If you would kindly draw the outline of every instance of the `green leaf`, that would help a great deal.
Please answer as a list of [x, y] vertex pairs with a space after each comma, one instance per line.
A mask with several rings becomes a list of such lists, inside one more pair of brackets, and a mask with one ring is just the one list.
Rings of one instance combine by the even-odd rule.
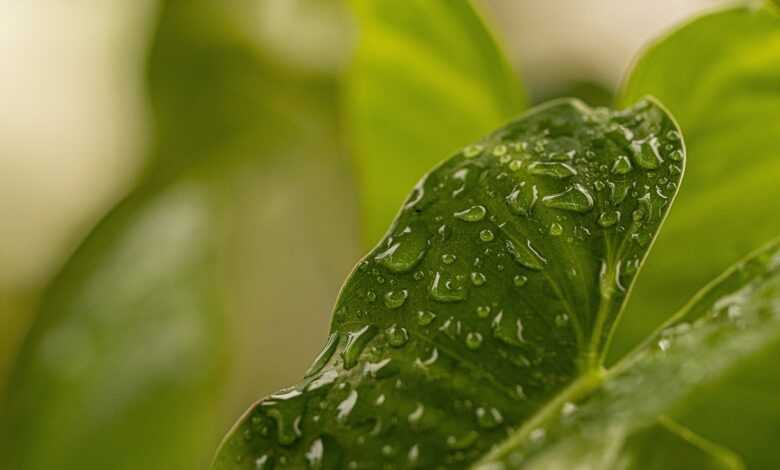
[[336, 304], [330, 338], [301, 383], [260, 401], [242, 418], [223, 443], [215, 463], [215, 469], [260, 468], [275, 464], [298, 468], [308, 464], [324, 468], [405, 466], [461, 468], [480, 458], [510, 430], [536, 421], [567, 394], [597, 386], [606, 340], [634, 278], [673, 199], [683, 169], [684, 151], [679, 131], [667, 113], [652, 100], [619, 112], [590, 108], [576, 100], [558, 100], [537, 108], [439, 165], [416, 186], [384, 240], [358, 266], [344, 286]]
[[637, 343], [670, 314], [680, 308], [696, 289], [738, 260], [747, 252], [775, 237], [780, 231], [780, 219], [770, 215], [776, 213], [780, 196], [780, 146], [780, 122], [777, 118], [780, 105], [780, 15], [770, 9], [751, 6], [737, 6], [702, 16], [680, 27], [652, 45], [641, 55], [623, 88], [621, 102], [629, 103], [646, 94], [656, 96], [671, 110], [684, 130], [691, 163], [677, 203], [649, 261], [627, 309], [632, 313], [615, 333], [615, 358]]
[[359, 32], [357, 48], [347, 90], [347, 117], [360, 186], [364, 237], [370, 247], [379, 240], [394, 216], [406, 193], [419, 176], [450, 154], [507, 121], [521, 110], [525, 100], [517, 79], [480, 19], [467, 2], [449, 2], [372, 0], [351, 2], [357, 20]]
[[[516, 432], [504, 443], [493, 451], [477, 468], [493, 468], [496, 463], [522, 464], [524, 469], [611, 468], [648, 468], [631, 459], [641, 458], [643, 444], [637, 445], [637, 439], [643, 442], [659, 421], [668, 425], [669, 419], [684, 415], [695, 405], [703, 392], [713, 392], [708, 387], [717, 384], [755, 358], [766, 359], [767, 352], [776, 352], [780, 339], [780, 240], [779, 239], [727, 272], [698, 294], [691, 303], [640, 347], [603, 375], [603, 384], [587, 393], [571, 393], [566, 402], [550, 408], [546, 418]], [[694, 441], [700, 449], [705, 450], [724, 468], [741, 468], [735, 455], [693, 435], [683, 427], [681, 436]], [[741, 432], [771, 447], [775, 437], [741, 427]], [[693, 468], [670, 459], [663, 468]], [[735, 426], [734, 422], [720, 420], [720, 427]], [[756, 422], [759, 427], [772, 419], [765, 416]], [[717, 417], [719, 409], [715, 407], [706, 410]], [[772, 367], [764, 362], [766, 372]], [[774, 468], [761, 465], [754, 468]], [[752, 405], [742, 402], [747, 409]]]
[[[335, 152], [335, 83], [331, 77], [300, 75], [267, 58], [241, 23], [246, 12], [230, 4], [173, 0], [164, 2], [148, 65], [149, 84], [155, 127], [147, 171], [138, 189], [109, 214], [92, 232], [45, 293], [43, 305], [23, 346], [0, 409], [0, 467], [30, 470], [58, 468], [79, 469], [186, 469], [207, 467], [225, 425], [235, 417], [235, 396], [227, 395], [229, 387], [245, 390], [246, 385], [228, 374], [238, 361], [229, 362], [228, 352], [242, 351], [248, 340], [228, 330], [253, 324], [258, 309], [241, 307], [243, 290], [265, 292], [247, 276], [246, 260], [254, 258], [267, 237], [245, 237], [260, 208], [269, 205], [259, 184], [270, 186], [268, 174], [283, 164], [318, 170], [334, 162], [327, 157]], [[314, 155], [325, 162], [301, 164], [301, 155]], [[331, 176], [321, 170], [314, 191]]]

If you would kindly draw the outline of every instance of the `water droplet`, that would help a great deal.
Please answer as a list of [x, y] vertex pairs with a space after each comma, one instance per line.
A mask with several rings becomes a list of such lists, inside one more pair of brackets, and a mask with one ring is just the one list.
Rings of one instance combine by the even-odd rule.
[[524, 216], [528, 216], [532, 210], [538, 198], [538, 189], [536, 185], [528, 186], [524, 183], [522, 183], [514, 188], [506, 197], [505, 201], [510, 210], [515, 214]]
[[464, 300], [467, 295], [466, 289], [461, 285], [452, 280], [445, 281], [441, 273], [437, 272], [431, 285], [430, 292], [432, 298], [440, 302], [455, 302]]
[[306, 372], [304, 378], [310, 377], [320, 372], [330, 359], [336, 350], [338, 344], [338, 340], [340, 336], [339, 332], [333, 332], [328, 337], [325, 345], [314, 361]]
[[343, 361], [344, 369], [350, 369], [356, 365], [360, 355], [367, 344], [376, 334], [378, 332], [378, 328], [374, 325], [368, 325], [357, 331], [348, 333], [347, 338], [347, 342], [345, 347], [341, 354]]
[[480, 426], [487, 429], [492, 429], [499, 425], [503, 422], [503, 418], [500, 412], [495, 408], [486, 408], [480, 407], [476, 409], [477, 422]]
[[616, 182], [608, 182], [608, 186], [610, 187], [610, 201], [612, 205], [617, 205], [622, 203], [625, 199], [628, 193], [629, 189], [629, 183], [625, 181], [618, 181]]
[[519, 171], [522, 167], [523, 166], [522, 161], [518, 160], [514, 160], [510, 161], [508, 166], [510, 170], [515, 172]]
[[364, 365], [363, 371], [364, 375], [369, 376], [375, 379], [382, 379], [390, 377], [397, 374], [400, 370], [398, 368], [391, 365], [391, 358], [386, 358], [376, 363], [366, 362]]
[[409, 423], [413, 426], [417, 425], [422, 418], [425, 410], [423, 404], [418, 402], [416, 407], [414, 411], [409, 414], [407, 418]]
[[573, 415], [577, 410], [577, 406], [573, 403], [569, 402], [565, 402], [563, 406], [561, 412], [562, 416], [565, 417], [569, 417]]
[[415, 443], [409, 450], [407, 457], [408, 461], [412, 464], [414, 464], [418, 461], [419, 457], [419, 446]]
[[659, 340], [657, 344], [659, 349], [663, 352], [664, 352], [668, 351], [671, 346], [671, 342], [669, 339], [665, 338], [660, 340]]
[[398, 348], [403, 347], [407, 343], [408, 339], [408, 333], [406, 329], [402, 327], [398, 327], [397, 325], [393, 325], [387, 329], [386, 332], [388, 339], [389, 344], [393, 347]]
[[381, 452], [384, 457], [389, 458], [394, 456], [396, 452], [395, 448], [392, 446], [388, 444], [386, 444], [381, 448]]
[[482, 153], [484, 149], [483, 145], [475, 144], [466, 147], [463, 152], [464, 157], [468, 158], [472, 158], [476, 157]]
[[534, 430], [529, 434], [529, 438], [531, 442], [535, 444], [539, 444], [543, 442], [546, 436], [546, 432], [543, 428], [539, 428]]
[[669, 130], [666, 134], [666, 138], [669, 140], [680, 140], [681, 136], [679, 132], [673, 129]]
[[449, 317], [445, 322], [438, 330], [442, 332], [446, 335], [451, 339], [455, 340], [459, 336], [461, 332], [461, 325], [460, 321], [458, 321], [453, 317]]
[[514, 346], [519, 346], [525, 341], [523, 337], [523, 326], [522, 322], [519, 318], [513, 323], [504, 318], [504, 312], [500, 311], [492, 321], [493, 332], [495, 337], [507, 344]]
[[347, 397], [337, 405], [338, 412], [336, 417], [338, 421], [343, 422], [348, 418], [354, 407], [357, 401], [358, 397], [358, 392], [355, 390], [351, 390]]
[[405, 288], [400, 290], [392, 290], [387, 292], [384, 297], [384, 303], [387, 308], [394, 309], [400, 308], [406, 301], [408, 297], [408, 292]]
[[479, 436], [477, 432], [472, 430], [467, 433], [463, 436], [457, 437], [453, 435], [448, 436], [446, 442], [447, 446], [451, 449], [458, 450], [463, 450], [468, 448], [474, 444], [477, 440]]
[[574, 212], [583, 213], [590, 211], [594, 207], [594, 202], [593, 198], [586, 188], [579, 184], [575, 184], [564, 191], [559, 193], [546, 196], [542, 199], [542, 203], [548, 207], [560, 209]]
[[493, 240], [494, 239], [494, 235], [492, 231], [488, 229], [484, 229], [482, 230], [481, 230], [479, 235], [481, 240], [484, 242], [489, 242]]
[[456, 256], [452, 254], [443, 254], [441, 257], [443, 263], [446, 264], [451, 264], [456, 260]]
[[486, 278], [484, 274], [479, 272], [471, 272], [470, 274], [470, 278], [473, 285], [477, 286], [481, 286], [485, 284], [486, 280]]
[[569, 321], [569, 317], [568, 314], [563, 313], [565, 314], [560, 314], [556, 315], [555, 320], [555, 322], [558, 327], [562, 327], [567, 325]]
[[478, 332], [469, 332], [466, 337], [466, 345], [469, 349], [473, 350], [477, 350], [481, 346], [483, 339], [482, 335]]
[[322, 466], [323, 456], [324, 450], [324, 446], [321, 439], [317, 437], [311, 444], [308, 450], [305, 455], [309, 468], [314, 469], [320, 469]]
[[658, 150], [659, 146], [659, 142], [657, 138], [654, 137], [640, 141], [636, 141], [631, 144], [634, 160], [638, 166], [646, 170], [653, 170], [659, 167], [662, 160]]
[[481, 205], [476, 205], [462, 211], [457, 212], [453, 215], [457, 218], [469, 222], [477, 222], [483, 220], [487, 212], [486, 208]]
[[511, 240], [507, 240], [506, 245], [508, 252], [512, 255], [516, 262], [522, 266], [532, 270], [539, 271], [543, 269], [546, 263], [546, 259], [532, 246], [530, 240], [524, 245], [515, 245]]
[[424, 257], [428, 248], [428, 234], [423, 226], [419, 225], [414, 227], [408, 227], [397, 236], [392, 244], [385, 250], [375, 256], [375, 260], [380, 264], [392, 272], [401, 273], [411, 271]]
[[525, 285], [527, 283], [528, 279], [526, 276], [517, 274], [519, 275], [514, 275], [513, 282], [516, 287], [521, 287]]
[[612, 173], [620, 175], [624, 175], [629, 173], [632, 169], [632, 165], [627, 156], [621, 155], [615, 161], [611, 169]]
[[255, 470], [270, 470], [274, 468], [274, 463], [272, 459], [267, 455], [263, 455], [255, 460]]
[[478, 306], [476, 309], [477, 316], [480, 318], [486, 318], [489, 316], [491, 311], [491, 307], [487, 305], [483, 305], [485, 306]]
[[367, 301], [373, 303], [376, 299], [376, 293], [372, 290], [370, 290], [366, 293], [366, 297]]
[[672, 151], [669, 156], [670, 160], [677, 162], [682, 161], [684, 157], [682, 151], [678, 149], [677, 149], [673, 151]]
[[502, 156], [506, 154], [508, 150], [507, 146], [502, 144], [499, 144], [493, 148], [493, 155], [498, 157]]
[[301, 406], [288, 405], [287, 403], [283, 404], [276, 402], [267, 402], [262, 405], [269, 408], [265, 413], [275, 421], [277, 430], [277, 440], [279, 444], [287, 446], [292, 444], [300, 438], [302, 434], [300, 429], [301, 415], [302, 410]]
[[612, 211], [605, 211], [600, 214], [598, 219], [598, 223], [601, 227], [606, 228], [610, 227], [616, 224], [620, 219], [620, 212], [611, 210]]
[[417, 323], [421, 326], [426, 326], [433, 322], [436, 317], [435, 313], [428, 311], [421, 310], [417, 312]]
[[560, 162], [533, 162], [528, 167], [528, 172], [535, 175], [548, 176], [564, 179], [576, 175], [577, 171], [568, 164]]
[[549, 230], [549, 234], [552, 236], [560, 236], [563, 232], [563, 228], [561, 224], [555, 222], [550, 225]]

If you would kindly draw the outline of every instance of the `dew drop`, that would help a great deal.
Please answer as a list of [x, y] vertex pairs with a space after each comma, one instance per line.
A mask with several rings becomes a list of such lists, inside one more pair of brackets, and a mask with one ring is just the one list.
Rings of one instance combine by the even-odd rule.
[[393, 244], [373, 258], [379, 263], [392, 272], [401, 273], [407, 272], [413, 269], [424, 257], [428, 248], [428, 234], [422, 226], [415, 226], [414, 228], [408, 227], [397, 236]]
[[528, 281], [528, 277], [519, 274], [514, 276], [513, 281], [513, 282], [516, 287], [521, 287], [525, 285]]
[[487, 212], [486, 208], [481, 205], [476, 205], [462, 211], [457, 212], [453, 215], [458, 219], [469, 222], [477, 222], [483, 220]]
[[560, 162], [533, 162], [528, 167], [528, 172], [535, 175], [548, 176], [562, 179], [576, 175], [577, 171], [568, 164]]
[[653, 170], [659, 167], [662, 160], [658, 150], [659, 146], [659, 142], [657, 138], [654, 137], [640, 141], [636, 141], [631, 144], [634, 160], [638, 166], [646, 170]]
[[479, 426], [488, 429], [492, 429], [499, 425], [503, 422], [503, 418], [500, 412], [495, 408], [490, 408], [478, 407], [476, 410], [476, 415]]
[[441, 302], [456, 302], [464, 300], [467, 296], [467, 292], [465, 288], [457, 283], [453, 280], [447, 280], [446, 282], [440, 272], [436, 272], [430, 290], [431, 297], [435, 300]]
[[475, 350], [479, 349], [482, 344], [483, 340], [482, 335], [478, 332], [469, 332], [466, 337], [465, 341], [467, 348], [472, 349], [470, 350]]
[[532, 246], [530, 240], [524, 245], [515, 245], [511, 240], [507, 240], [506, 245], [508, 252], [512, 255], [516, 262], [522, 266], [532, 270], [539, 271], [543, 269], [546, 263], [546, 259]]
[[367, 344], [374, 337], [378, 331], [378, 328], [374, 325], [367, 325], [361, 329], [347, 334], [347, 342], [345, 347], [341, 354], [343, 361], [343, 365], [345, 369], [350, 369], [356, 365], [360, 355]]
[[406, 301], [408, 297], [408, 292], [405, 288], [400, 290], [392, 290], [387, 292], [384, 297], [384, 303], [387, 308], [394, 309], [400, 308]]
[[397, 348], [403, 347], [407, 343], [408, 339], [408, 333], [406, 329], [402, 327], [398, 327], [397, 325], [393, 325], [387, 329], [386, 332], [390, 346]]
[[561, 235], [563, 232], [563, 226], [558, 223], [555, 222], [550, 225], [549, 230], [549, 234], [556, 237]]
[[438, 330], [442, 332], [446, 335], [451, 339], [455, 340], [459, 336], [461, 332], [461, 323], [453, 317], [449, 317], [445, 322]]
[[594, 202], [593, 198], [586, 188], [579, 184], [575, 184], [564, 191], [559, 193], [546, 196], [542, 199], [542, 203], [548, 207], [560, 209], [574, 212], [583, 213], [590, 211], [594, 207]]
[[518, 160], [514, 160], [510, 161], [508, 166], [510, 170], [515, 172], [519, 171], [522, 167], [523, 166], [522, 161]]
[[456, 256], [452, 254], [443, 254], [441, 257], [442, 262], [445, 264], [451, 264], [456, 260]]
[[486, 280], [486, 276], [482, 273], [478, 272], [471, 272], [470, 274], [470, 278], [473, 285], [477, 286], [481, 286], [485, 284]]
[[310, 377], [320, 372], [330, 359], [334, 353], [337, 347], [340, 334], [339, 332], [333, 332], [328, 337], [325, 345], [314, 361], [306, 372], [304, 378]]
[[458, 450], [463, 450], [468, 448], [472, 446], [477, 440], [479, 436], [477, 432], [472, 430], [464, 435], [459, 437], [452, 435], [448, 436], [446, 442], [447, 446], [451, 449]]
[[492, 152], [494, 156], [500, 157], [506, 154], [508, 150], [507, 146], [502, 144], [500, 144], [494, 147]]
[[478, 306], [476, 310], [477, 316], [480, 318], [487, 318], [490, 314], [491, 310], [490, 306], [485, 305], [483, 306]]
[[484, 149], [483, 145], [476, 144], [472, 145], [466, 147], [463, 151], [464, 157], [468, 158], [472, 158], [476, 157], [482, 153]]
[[505, 201], [510, 211], [517, 215], [528, 216], [532, 210], [538, 198], [538, 189], [536, 185], [528, 187], [524, 182], [521, 185], [517, 186], [506, 196]]
[[489, 242], [493, 240], [494, 236], [493, 232], [489, 229], [485, 229], [481, 230], [479, 235], [480, 239], [484, 242]]
[[424, 405], [418, 402], [415, 410], [410, 413], [407, 418], [409, 423], [414, 426], [417, 425], [422, 418], [424, 414]]
[[436, 314], [432, 312], [428, 311], [421, 310], [417, 312], [417, 321], [418, 325], [422, 326], [426, 326], [432, 323], [435, 318], [436, 318]]
[[348, 396], [342, 401], [337, 405], [337, 421], [344, 422], [348, 418], [352, 411], [357, 401], [358, 397], [358, 392], [355, 390], [351, 390]]
[[621, 175], [625, 175], [629, 173], [632, 169], [632, 165], [627, 156], [621, 155], [615, 161], [613, 165], [611, 170], [613, 174]]
[[620, 220], [620, 211], [609, 210], [611, 211], [605, 211], [600, 214], [598, 219], [598, 223], [601, 227], [606, 228], [613, 226]]
[[672, 151], [669, 156], [670, 160], [677, 162], [679, 162], [683, 160], [683, 153], [681, 150], [677, 149], [673, 151]]
[[305, 455], [308, 465], [310, 469], [321, 469], [323, 461], [324, 446], [321, 438], [316, 438], [311, 444], [308, 450]]

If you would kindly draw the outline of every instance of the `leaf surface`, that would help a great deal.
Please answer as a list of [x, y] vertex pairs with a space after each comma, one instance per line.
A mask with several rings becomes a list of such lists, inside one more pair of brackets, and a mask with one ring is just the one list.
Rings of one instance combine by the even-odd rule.
[[360, 187], [365, 240], [370, 247], [383, 235], [408, 190], [420, 175], [426, 172], [443, 158], [509, 120], [523, 107], [524, 97], [515, 75], [469, 2], [433, 2], [417, 0], [400, 3], [391, 0], [351, 1], [358, 26], [358, 42], [347, 90], [347, 117]]
[[215, 461], [215, 469], [318, 466], [323, 468], [405, 466], [461, 468], [479, 459], [511, 429], [541, 420], [549, 406], [576, 390], [587, 390], [599, 384], [601, 358], [609, 333], [636, 274], [670, 206], [683, 171], [684, 149], [679, 130], [666, 112], [653, 101], [643, 100], [623, 112], [589, 108], [577, 100], [559, 100], [540, 106], [450, 158], [424, 177], [413, 191], [384, 240], [358, 266], [344, 286], [336, 305], [329, 341], [300, 384], [267, 397], [249, 410], [227, 437]]

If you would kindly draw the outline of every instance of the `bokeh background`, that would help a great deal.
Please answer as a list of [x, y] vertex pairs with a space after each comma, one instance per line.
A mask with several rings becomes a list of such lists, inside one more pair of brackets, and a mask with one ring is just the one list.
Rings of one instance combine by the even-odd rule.
[[[192, 272], [213, 269], [202, 282], [219, 284], [227, 320], [209, 357], [187, 356], [224, 383], [221, 394], [185, 400], [182, 406], [216, 403], [208, 420], [198, 421], [203, 447], [212, 448], [224, 431], [254, 399], [297, 381], [326, 338], [331, 308], [343, 279], [367, 247], [359, 226], [359, 198], [339, 110], [341, 91], [356, 33], [346, 7], [336, 0], [285, 0], [235, 1], [230, 9], [199, 7], [200, 22], [191, 9], [144, 0], [130, 2], [40, 0], [0, 2], [0, 152], [0, 396], [8, 393], [5, 386], [24, 340], [41, 311], [53, 311], [52, 302], [41, 296], [96, 223], [124, 200], [112, 216], [122, 223], [123, 210], [163, 193], [161, 205], [148, 219], [167, 235], [169, 243], [144, 251], [130, 241], [121, 261], [134, 265], [126, 274], [115, 259], [111, 276], [163, 270], [154, 264], [185, 253], [198, 234], [213, 234], [197, 224], [219, 227], [219, 262], [194, 260]], [[519, 72], [533, 102], [561, 95], [578, 95], [593, 103], [607, 103], [634, 56], [643, 45], [684, 18], [723, 2], [712, 0], [661, 0], [650, 2], [615, 0], [481, 0], [474, 2]], [[101, 361], [120, 378], [178, 350], [155, 349], [143, 341], [143, 331], [131, 331], [138, 350], [124, 373], [121, 359], [99, 344], [83, 352], [80, 338], [52, 340], [53, 356]], [[199, 211], [191, 196], [201, 190], [220, 196], [206, 205], [220, 216], [167, 217], [178, 203]], [[118, 380], [111, 399], [133, 395], [132, 384]], [[181, 172], [193, 184], [170, 189], [165, 181]], [[124, 295], [104, 280], [94, 286], [103, 296]], [[183, 346], [210, 332], [208, 322], [201, 322]], [[68, 431], [54, 428], [68, 416], [52, 420], [52, 435]], [[212, 179], [226, 159], [231, 169]], [[44, 448], [56, 455], [62, 449], [53, 444]], [[99, 310], [102, 299], [85, 299]], [[162, 335], [161, 345], [177, 341]], [[166, 325], [152, 323], [157, 334]]]

